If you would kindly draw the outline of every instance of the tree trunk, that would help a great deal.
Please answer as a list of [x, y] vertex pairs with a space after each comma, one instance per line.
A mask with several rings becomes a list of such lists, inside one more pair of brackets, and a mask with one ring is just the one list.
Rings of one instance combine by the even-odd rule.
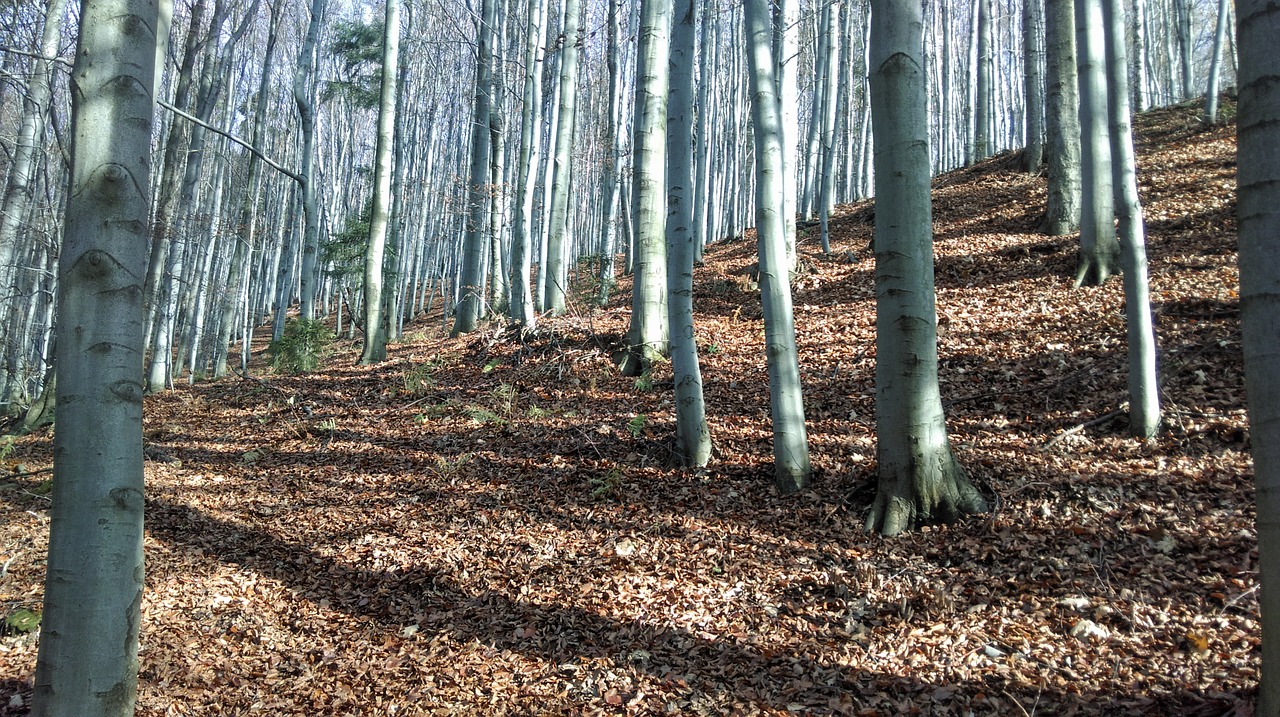
[[873, 0], [871, 44], [871, 93], [876, 152], [875, 274], [876, 292], [876, 412], [878, 443], [878, 493], [866, 521], [866, 528], [889, 536], [923, 524], [953, 521], [963, 515], [986, 511], [986, 502], [968, 480], [950, 448], [939, 389], [931, 217], [930, 179], [924, 67], [921, 60], [922, 24], [920, 4], [914, 0]]
[[299, 275], [300, 311], [302, 319], [311, 320], [316, 318], [315, 306], [319, 233], [319, 214], [316, 188], [317, 180], [315, 166], [315, 113], [314, 70], [317, 40], [328, 0], [312, 0], [308, 29], [299, 56], [293, 87], [294, 100], [298, 112], [302, 135], [302, 174], [304, 181], [302, 196], [304, 227]]
[[672, 9], [670, 0], [642, 0], [637, 67], [637, 93], [633, 148], [633, 202], [635, 214], [636, 253], [631, 322], [628, 334], [628, 349], [621, 363], [624, 375], [637, 376], [643, 374], [657, 358], [668, 353], [668, 316], [666, 271], [665, 212], [665, 168], [669, 41]]
[[821, 248], [824, 254], [831, 254], [829, 223], [830, 213], [833, 206], [833, 195], [834, 167], [837, 157], [836, 135], [837, 123], [837, 100], [840, 82], [840, 65], [836, 60], [840, 55], [840, 15], [837, 3], [828, 3], [824, 9], [825, 19], [823, 23], [827, 32], [827, 64], [826, 82], [823, 90], [824, 106], [822, 116], [822, 158], [818, 197]]
[[609, 153], [606, 162], [602, 203], [605, 216], [602, 237], [602, 261], [600, 275], [600, 287], [597, 301], [602, 306], [607, 303], [614, 281], [620, 198], [619, 192], [623, 151], [621, 124], [621, 72], [619, 63], [620, 9], [620, 0], [608, 0], [608, 10], [606, 40], [606, 62], [608, 73], [608, 105], [603, 134], [600, 140]]
[[774, 75], [774, 64], [770, 46], [771, 28], [767, 0], [747, 0], [744, 6], [746, 44], [750, 73], [750, 89], [756, 160], [756, 216], [762, 309], [764, 314], [766, 350], [770, 388], [776, 485], [782, 493], [794, 493], [808, 486], [811, 471], [798, 360], [785, 240], [782, 132], [782, 116]]
[[1245, 378], [1256, 486], [1262, 626], [1262, 670], [1256, 715], [1280, 715], [1280, 345], [1275, 338], [1280, 335], [1280, 155], [1274, 151], [1280, 144], [1280, 87], [1274, 79], [1280, 76], [1280, 55], [1275, 52], [1276, 31], [1280, 26], [1280, 8], [1268, 0], [1240, 0], [1238, 8], [1239, 95], [1238, 106], [1238, 193], [1240, 298]]
[[1072, 0], [1045, 0], [1047, 48], [1046, 65], [1046, 147], [1048, 163], [1048, 188], [1046, 214], [1042, 227], [1044, 233], [1051, 236], [1067, 235], [1079, 230], [1081, 207], [1081, 157], [1075, 39]]
[[1206, 94], [1205, 122], [1211, 125], [1217, 123], [1217, 115], [1221, 61], [1223, 52], [1223, 46], [1228, 25], [1227, 18], [1230, 0], [1219, 0], [1217, 19]]
[[1080, 88], [1080, 105], [1082, 204], [1080, 246], [1074, 286], [1103, 284], [1113, 273], [1119, 258], [1119, 246], [1115, 235], [1110, 131], [1108, 127], [1107, 88], [1101, 0], [1075, 0], [1078, 69]]
[[468, 211], [463, 253], [463, 271], [454, 324], [450, 334], [456, 336], [474, 331], [478, 326], [484, 310], [483, 303], [484, 265], [483, 258], [489, 200], [488, 172], [489, 158], [489, 122], [492, 103], [491, 91], [492, 85], [492, 31], [497, 9], [497, 0], [483, 0], [477, 38], [477, 64], [470, 144], [471, 158], [467, 207]]
[[73, 124], [71, 183], [59, 269], [61, 280], [57, 328], [58, 428], [55, 436], [53, 493], [42, 632], [36, 669], [33, 715], [90, 717], [132, 714], [136, 695], [138, 634], [143, 584], [142, 362], [144, 337], [141, 277], [145, 277], [151, 143], [157, 5], [147, 0], [87, 0], [81, 9], [81, 29], [72, 76]]
[[562, 52], [559, 83], [559, 114], [553, 163], [550, 216], [550, 230], [548, 234], [546, 283], [544, 293], [546, 310], [556, 315], [563, 314], [566, 309], [567, 288], [564, 284], [569, 258], [569, 245], [567, 238], [570, 181], [573, 173], [572, 160], [578, 72], [580, 0], [568, 0], [565, 6], [564, 23], [564, 45]]
[[669, 329], [674, 385], [678, 452], [686, 467], [701, 467], [707, 464], [711, 450], [695, 336], [693, 308], [693, 280], [695, 245], [692, 202], [693, 196], [692, 136], [693, 120], [693, 68], [696, 9], [694, 0], [676, 0], [675, 15], [670, 48], [670, 87], [667, 128], [667, 207], [666, 226], [667, 260], [667, 289], [669, 296]]
[[384, 256], [393, 199], [391, 192], [395, 138], [400, 22], [399, 0], [385, 0], [385, 6], [380, 101], [378, 117], [373, 204], [370, 226], [369, 240], [364, 259], [364, 342], [359, 364], [367, 366], [387, 360], [387, 325], [384, 313], [383, 289], [385, 264]]
[[976, 0], [977, 8], [977, 50], [976, 85], [974, 107], [974, 161], [981, 161], [992, 154], [992, 104], [992, 74], [993, 66], [991, 0]]
[[1026, 109], [1025, 113], [1026, 129], [1026, 146], [1023, 157], [1023, 166], [1025, 171], [1032, 174], [1038, 174], [1044, 159], [1045, 111], [1045, 92], [1044, 83], [1045, 57], [1044, 0], [1025, 0], [1023, 23]]
[[531, 283], [532, 261], [531, 221], [536, 187], [535, 174], [539, 163], [540, 143], [538, 135], [541, 110], [541, 75], [544, 64], [541, 49], [546, 34], [545, 0], [529, 0], [529, 17], [525, 51], [525, 69], [522, 105], [521, 143], [516, 170], [515, 204], [512, 226], [512, 275], [509, 316], [512, 321], [526, 330], [533, 329], [536, 320]]

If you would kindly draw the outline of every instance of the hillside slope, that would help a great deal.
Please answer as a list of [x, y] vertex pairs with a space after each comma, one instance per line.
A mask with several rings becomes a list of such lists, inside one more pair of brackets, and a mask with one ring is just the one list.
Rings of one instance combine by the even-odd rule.
[[[1006, 156], [941, 177], [935, 186], [935, 222], [943, 393], [956, 452], [996, 508], [992, 514], [887, 540], [861, 532], [862, 512], [874, 489], [874, 315], [868, 203], [843, 208], [835, 221], [832, 257], [804, 240], [795, 301], [816, 482], [811, 491], [784, 499], [772, 491], [766, 373], [758, 297], [746, 283], [754, 239], [716, 243], [697, 272], [698, 333], [715, 456], [708, 470], [691, 473], [671, 467], [670, 366], [642, 382], [616, 375], [609, 354], [627, 324], [628, 282], [603, 310], [581, 303], [524, 343], [495, 327], [462, 340], [443, 337], [440, 316], [424, 319], [380, 367], [355, 367], [358, 348], [349, 342], [318, 374], [206, 382], [147, 399], [148, 570], [139, 715], [896, 714], [1246, 714], [1259, 674], [1255, 534], [1243, 401], [1236, 291], [1234, 126], [1202, 131], [1194, 106], [1152, 112], [1137, 123], [1167, 421], [1158, 439], [1140, 443], [1124, 431], [1124, 335], [1120, 281], [1073, 291], [1074, 240], [1037, 235], [1045, 181], [1015, 172]], [[0, 611], [39, 608], [48, 501], [37, 473], [0, 479]], [[0, 635], [0, 715], [25, 714], [36, 650], [30, 634]], [[14, 457], [30, 472], [49, 466], [49, 436], [20, 440]]]

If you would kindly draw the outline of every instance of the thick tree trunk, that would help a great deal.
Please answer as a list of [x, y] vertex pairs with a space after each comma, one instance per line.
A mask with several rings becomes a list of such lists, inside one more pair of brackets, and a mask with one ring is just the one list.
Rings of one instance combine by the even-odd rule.
[[1051, 236], [1067, 235], [1079, 230], [1081, 209], [1081, 158], [1079, 117], [1077, 111], [1079, 103], [1075, 54], [1075, 39], [1072, 0], [1045, 0], [1046, 18], [1046, 148], [1048, 164], [1048, 188], [1046, 213], [1041, 231]]
[[930, 179], [924, 70], [921, 59], [922, 22], [920, 4], [914, 0], [872, 0], [871, 83], [876, 175], [875, 257], [876, 307], [876, 406], [879, 476], [877, 496], [866, 521], [866, 528], [889, 536], [923, 524], [953, 521], [963, 515], [986, 511], [986, 502], [968, 480], [950, 448], [939, 389], [931, 216]]
[[1280, 7], [1269, 0], [1240, 0], [1238, 8], [1239, 84], [1238, 117], [1238, 191], [1240, 298], [1246, 388], [1256, 486], [1256, 515], [1259, 550], [1260, 601], [1262, 618], [1262, 670], [1256, 714], [1270, 716], [1280, 714], [1280, 343], [1275, 338], [1280, 335], [1280, 156], [1274, 149], [1280, 145], [1280, 82], [1280, 53], [1275, 52], [1275, 40], [1280, 30]]
[[770, 389], [776, 485], [782, 493], [792, 493], [808, 486], [811, 471], [798, 360], [785, 240], [782, 133], [782, 115], [776, 87], [770, 41], [772, 29], [766, 0], [747, 0], [744, 6], [746, 45], [749, 64], [751, 103], [756, 159], [756, 226], [758, 241], [761, 298], [764, 317], [766, 350]]
[[1032, 174], [1039, 174], [1044, 158], [1045, 122], [1045, 91], [1044, 82], [1045, 60], [1044, 0], [1025, 0], [1023, 22], [1026, 110], [1025, 114], [1026, 130], [1026, 146], [1023, 157], [1024, 170]]
[[671, 0], [642, 0], [637, 69], [637, 94], [633, 149], [633, 204], [635, 212], [636, 251], [631, 323], [628, 335], [628, 349], [621, 363], [623, 374], [642, 375], [657, 358], [668, 353], [668, 315], [666, 271], [665, 212], [665, 165]]
[[142, 358], [144, 346], [141, 279], [145, 276], [154, 77], [157, 5], [149, 0], [89, 0], [82, 5], [80, 37], [72, 76], [73, 122], [71, 185], [59, 266], [61, 281], [57, 327], [58, 427], [55, 438], [52, 506], [42, 631], [35, 678], [33, 716], [131, 716], [136, 695], [138, 638], [143, 580]]
[[669, 301], [669, 328], [674, 384], [678, 451], [685, 466], [701, 467], [707, 464], [711, 450], [695, 336], [693, 309], [693, 280], [695, 245], [692, 202], [693, 196], [692, 136], [693, 118], [693, 68], [696, 7], [694, 0], [676, 0], [670, 51], [670, 87], [667, 128], [667, 214], [666, 218], [667, 278]]
[[456, 336], [475, 331], [483, 314], [484, 256], [489, 200], [488, 171], [489, 161], [489, 122], [492, 103], [491, 91], [492, 87], [492, 31], [497, 9], [497, 0], [483, 0], [477, 39], [478, 54], [470, 142], [471, 159], [468, 189], [468, 211], [463, 253], [463, 271], [451, 336]]
[[1103, 284], [1114, 272], [1119, 259], [1119, 246], [1115, 233], [1111, 146], [1107, 107], [1107, 84], [1101, 0], [1075, 0], [1078, 72], [1080, 87], [1080, 105], [1082, 205], [1079, 255], [1074, 282], [1074, 287]]
[[992, 154], [992, 111], [993, 107], [992, 86], [993, 63], [991, 0], [976, 0], [977, 10], [977, 51], [976, 84], [974, 108], [974, 161], [981, 161]]
[[391, 193], [395, 138], [400, 22], [399, 0], [385, 0], [381, 83], [376, 145], [374, 191], [369, 240], [364, 259], [364, 342], [359, 364], [368, 365], [385, 361], [387, 357], [387, 326], [383, 302], [385, 265], [384, 256], [393, 200]]

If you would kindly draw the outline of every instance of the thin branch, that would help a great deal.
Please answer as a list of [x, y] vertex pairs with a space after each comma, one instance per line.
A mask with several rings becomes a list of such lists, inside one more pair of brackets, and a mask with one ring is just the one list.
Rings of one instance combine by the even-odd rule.
[[0, 52], [2, 52], [19, 55], [61, 64], [69, 68], [73, 67], [72, 61], [59, 56], [49, 57], [36, 53], [8, 47], [0, 46]]
[[233, 135], [229, 132], [209, 124], [198, 118], [162, 100], [157, 100], [157, 104], [179, 116], [192, 122], [206, 129], [222, 136], [240, 145], [269, 166], [297, 182], [300, 186], [305, 184], [304, 178], [299, 174], [285, 168], [268, 157], [248, 142]]

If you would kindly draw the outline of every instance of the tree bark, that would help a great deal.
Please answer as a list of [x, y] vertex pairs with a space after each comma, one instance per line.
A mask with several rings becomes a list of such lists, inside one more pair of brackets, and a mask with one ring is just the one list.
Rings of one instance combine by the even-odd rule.
[[785, 245], [784, 196], [785, 191], [780, 102], [777, 94], [770, 40], [772, 32], [767, 0], [746, 0], [744, 14], [756, 159], [756, 227], [758, 242], [761, 299], [764, 316], [766, 350], [770, 389], [776, 485], [781, 493], [794, 493], [808, 486], [811, 471], [795, 334], [793, 310]]
[[1026, 109], [1025, 113], [1026, 135], [1026, 146], [1023, 157], [1023, 166], [1025, 171], [1032, 174], [1039, 174], [1044, 158], [1045, 120], [1045, 99], [1044, 76], [1045, 67], [1044, 0], [1025, 0], [1023, 22]]
[[516, 170], [515, 200], [512, 227], [512, 277], [509, 310], [510, 320], [526, 330], [533, 330], [536, 320], [531, 282], [532, 262], [531, 222], [536, 186], [535, 175], [539, 162], [540, 142], [536, 132], [540, 126], [541, 102], [541, 72], [544, 64], [541, 49], [546, 34], [545, 0], [529, 0], [528, 35], [526, 39], [521, 138], [521, 142]]
[[953, 521], [963, 515], [986, 511], [986, 501], [970, 483], [952, 452], [946, 431], [937, 373], [937, 347], [925, 78], [921, 57], [922, 23], [920, 4], [914, 0], [872, 0], [871, 84], [875, 152], [876, 408], [878, 444], [878, 492], [866, 521], [866, 529], [890, 535], [925, 524]]
[[81, 29], [71, 81], [73, 116], [71, 183], [59, 269], [61, 280], [57, 328], [58, 428], [55, 437], [52, 506], [42, 631], [35, 677], [33, 715], [90, 717], [132, 715], [136, 695], [138, 635], [143, 585], [142, 359], [144, 342], [142, 281], [146, 273], [147, 219], [150, 208], [150, 146], [154, 107], [157, 6], [152, 0], [87, 0], [81, 8]]
[[564, 23], [564, 44], [561, 61], [559, 83], [559, 114], [553, 163], [550, 217], [550, 230], [548, 234], [546, 283], [544, 291], [545, 309], [556, 315], [563, 314], [566, 309], [567, 288], [565, 284], [569, 259], [569, 245], [567, 240], [570, 180], [573, 174], [572, 157], [576, 111], [579, 41], [580, 0], [568, 0], [565, 6]]
[[315, 319], [316, 284], [318, 279], [317, 262], [319, 247], [319, 213], [316, 187], [317, 181], [315, 166], [315, 113], [314, 70], [317, 40], [328, 0], [312, 0], [308, 28], [299, 56], [293, 87], [293, 93], [302, 132], [302, 175], [305, 180], [302, 189], [304, 227], [299, 275], [300, 308], [301, 318], [308, 320]]
[[374, 191], [369, 240], [364, 259], [364, 342], [359, 364], [367, 366], [387, 360], [387, 337], [388, 329], [384, 312], [384, 256], [393, 200], [391, 193], [395, 138], [400, 22], [399, 0], [385, 0], [381, 82], [376, 145]]
[[1205, 123], [1212, 125], [1217, 123], [1217, 118], [1219, 86], [1223, 48], [1228, 22], [1227, 18], [1230, 0], [1219, 0], [1215, 33], [1206, 93]]
[[1240, 0], [1238, 7], [1239, 92], [1237, 121], [1238, 145], [1238, 193], [1240, 299], [1245, 379], [1256, 487], [1260, 593], [1262, 621], [1262, 670], [1256, 715], [1280, 715], [1280, 345], [1275, 338], [1280, 335], [1280, 154], [1274, 152], [1280, 141], [1280, 54], [1275, 52], [1275, 39], [1280, 31], [1280, 6], [1270, 0]]
[[1045, 0], [1046, 16], [1046, 148], [1048, 164], [1048, 189], [1045, 219], [1041, 231], [1050, 236], [1067, 235], [1079, 230], [1081, 207], [1081, 158], [1079, 117], [1077, 113], [1079, 102], [1075, 53], [1075, 39], [1072, 0]]
[[1113, 274], [1119, 259], [1119, 246], [1115, 233], [1111, 146], [1107, 107], [1107, 84], [1101, 0], [1075, 0], [1078, 72], [1080, 87], [1081, 172], [1082, 202], [1080, 246], [1074, 286], [1101, 285]]

